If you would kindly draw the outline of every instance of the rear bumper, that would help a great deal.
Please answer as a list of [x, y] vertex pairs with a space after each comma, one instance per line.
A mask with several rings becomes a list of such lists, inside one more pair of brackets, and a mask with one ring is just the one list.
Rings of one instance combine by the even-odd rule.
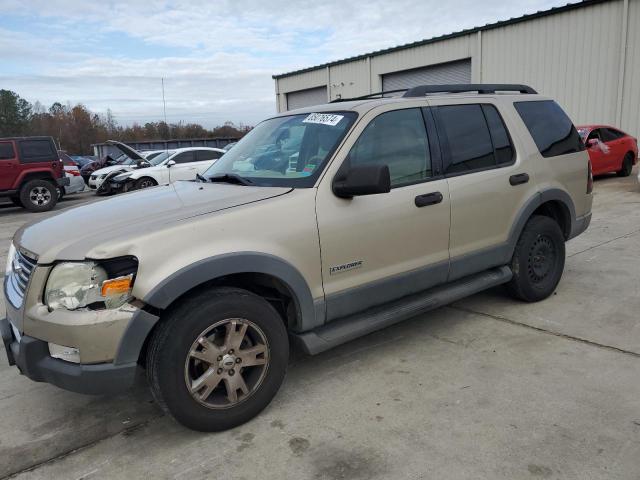
[[591, 211], [589, 213], [581, 217], [576, 218], [576, 219], [573, 223], [569, 239], [575, 238], [577, 236], [581, 234], [589, 227], [591, 221], [592, 215]]
[[50, 356], [47, 342], [28, 336], [23, 336], [18, 340], [12, 331], [8, 318], [0, 319], [0, 330], [10, 365], [16, 365], [22, 374], [35, 381], [50, 383], [64, 389], [83, 394], [103, 394], [119, 392], [128, 389], [133, 385], [138, 367], [136, 362], [117, 365], [113, 363], [85, 364], [76, 364], [53, 358]]

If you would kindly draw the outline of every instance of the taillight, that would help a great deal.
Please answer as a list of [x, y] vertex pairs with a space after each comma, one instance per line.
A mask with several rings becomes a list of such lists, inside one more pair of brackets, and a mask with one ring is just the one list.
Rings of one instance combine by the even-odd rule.
[[590, 159], [589, 158], [588, 165], [588, 172], [587, 189], [586, 194], [591, 194], [593, 190], [593, 181], [592, 164]]
[[73, 176], [80, 176], [80, 171], [78, 170], [68, 170], [67, 173], [71, 174]]

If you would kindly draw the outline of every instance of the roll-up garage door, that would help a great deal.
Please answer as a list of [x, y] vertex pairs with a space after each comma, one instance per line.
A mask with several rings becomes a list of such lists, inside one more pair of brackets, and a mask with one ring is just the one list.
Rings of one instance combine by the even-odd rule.
[[383, 91], [404, 89], [422, 85], [451, 84], [458, 84], [471, 83], [471, 59], [463, 60], [445, 63], [387, 74], [382, 76]]
[[326, 86], [314, 88], [286, 93], [287, 103], [287, 110], [291, 110], [299, 108], [327, 103], [327, 90]]

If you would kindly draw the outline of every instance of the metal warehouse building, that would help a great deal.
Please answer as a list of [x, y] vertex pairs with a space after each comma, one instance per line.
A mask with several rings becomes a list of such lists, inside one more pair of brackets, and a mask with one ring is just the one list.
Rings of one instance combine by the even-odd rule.
[[562, 105], [577, 124], [600, 123], [615, 125], [635, 135], [640, 134], [640, 0], [586, 0], [581, 2], [479, 27], [279, 75], [274, 74], [278, 112], [326, 102], [330, 100], [360, 96], [384, 90], [391, 90], [425, 84], [454, 83], [522, 83], [530, 85], [540, 93], [553, 97]]

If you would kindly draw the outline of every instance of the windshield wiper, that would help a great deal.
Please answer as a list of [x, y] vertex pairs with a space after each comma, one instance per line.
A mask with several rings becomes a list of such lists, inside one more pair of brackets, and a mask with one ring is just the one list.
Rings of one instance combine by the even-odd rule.
[[251, 180], [232, 173], [226, 173], [220, 175], [209, 177], [209, 181], [215, 183], [215, 182], [228, 183], [248, 186], [254, 184]]

